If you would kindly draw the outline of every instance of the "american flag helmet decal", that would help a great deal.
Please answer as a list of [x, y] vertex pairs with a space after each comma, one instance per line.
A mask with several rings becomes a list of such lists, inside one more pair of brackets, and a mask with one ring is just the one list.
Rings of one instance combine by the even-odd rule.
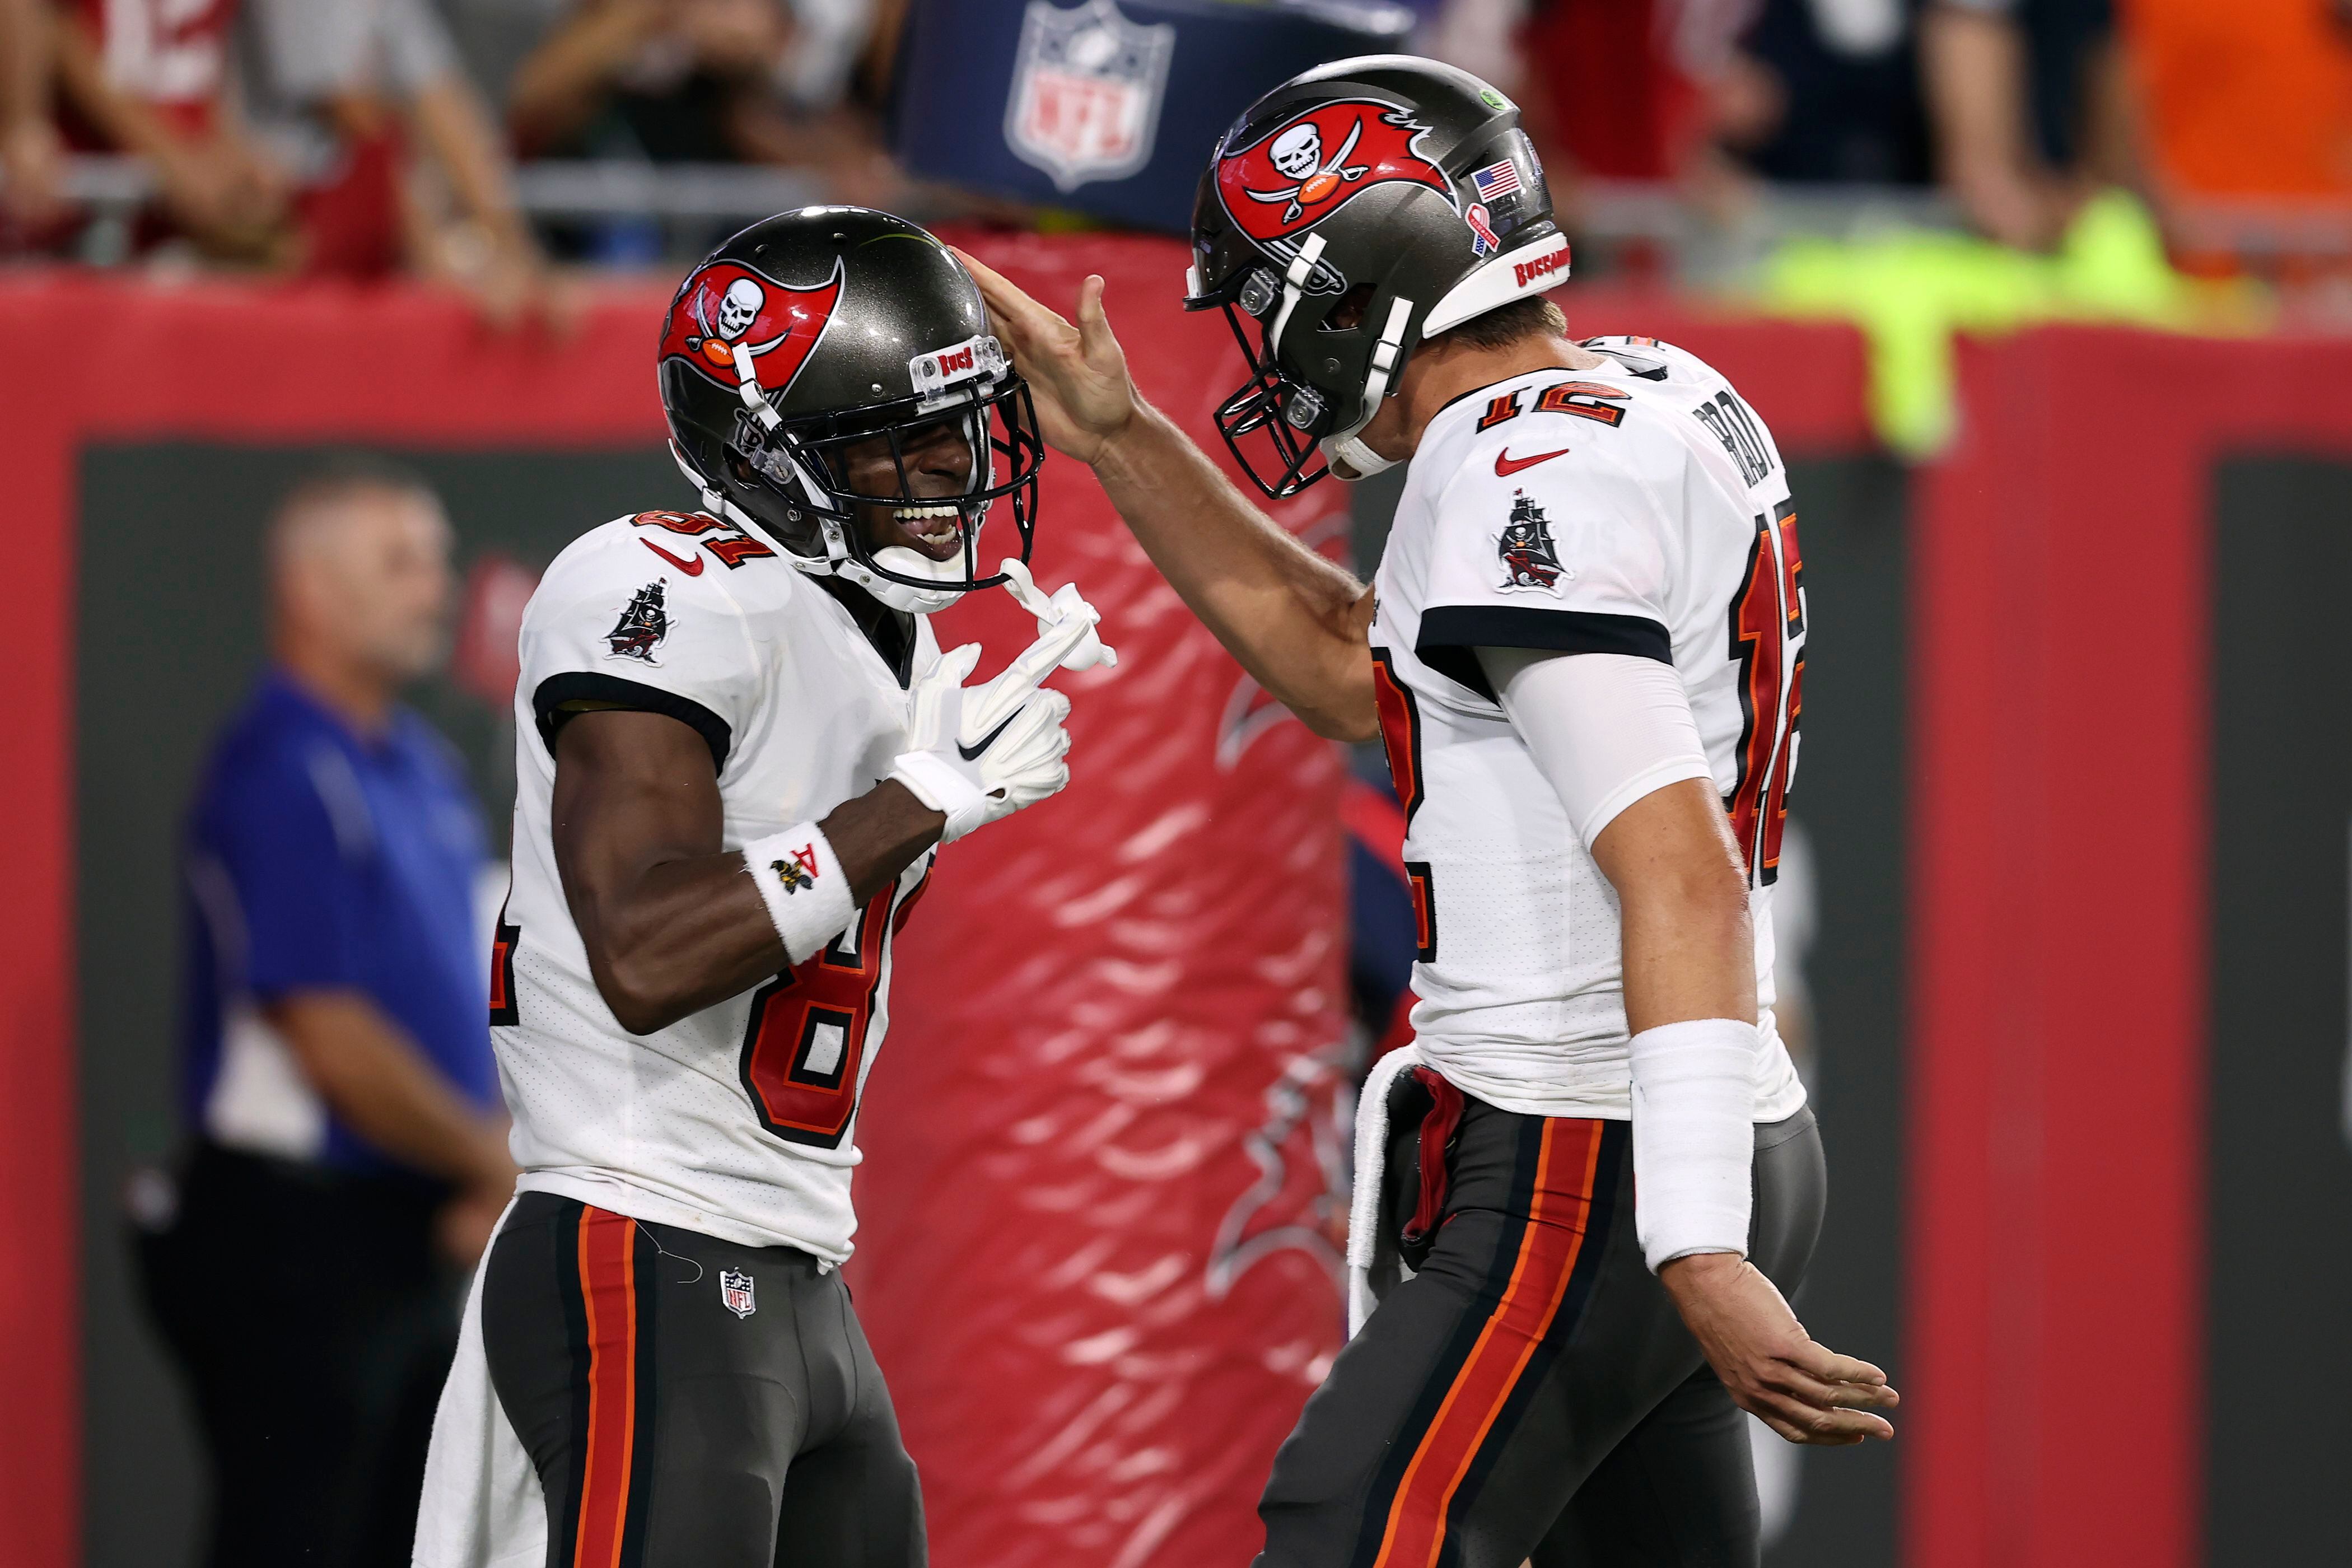
[[1490, 202], [1502, 196], [1520, 193], [1522, 186], [1515, 163], [1507, 158], [1490, 165], [1472, 172], [1469, 177], [1482, 200]]

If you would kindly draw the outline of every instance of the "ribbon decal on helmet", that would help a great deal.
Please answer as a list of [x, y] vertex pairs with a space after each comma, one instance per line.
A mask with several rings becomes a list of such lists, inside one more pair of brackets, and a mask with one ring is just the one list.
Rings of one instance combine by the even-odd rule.
[[1485, 257], [1499, 248], [1500, 242], [1491, 225], [1490, 213], [1482, 203], [1471, 203], [1465, 211], [1465, 222], [1472, 231], [1474, 255]]
[[660, 352], [662, 360], [680, 359], [719, 385], [733, 388], [745, 384], [744, 365], [750, 365], [759, 392], [779, 394], [791, 385], [832, 318], [843, 288], [843, 273], [837, 258], [833, 274], [824, 283], [808, 289], [785, 285], [740, 262], [719, 261], [700, 268], [685, 281], [667, 313]]
[[1343, 100], [1314, 107], [1287, 121], [1247, 145], [1229, 150], [1219, 158], [1215, 176], [1222, 205], [1237, 228], [1261, 243], [1281, 240], [1328, 217], [1358, 195], [1381, 184], [1401, 182], [1426, 185], [1458, 206], [1453, 186], [1441, 168], [1417, 151], [1417, 142], [1430, 128], [1413, 119], [1410, 110], [1374, 100]]

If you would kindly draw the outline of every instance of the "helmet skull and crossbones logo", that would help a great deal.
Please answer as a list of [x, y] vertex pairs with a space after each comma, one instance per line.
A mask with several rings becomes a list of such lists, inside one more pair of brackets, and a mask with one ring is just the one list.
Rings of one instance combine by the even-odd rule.
[[690, 276], [675, 299], [664, 324], [663, 359], [682, 359], [724, 387], [756, 380], [768, 392], [782, 391], [796, 376], [833, 314], [842, 291], [845, 272], [837, 258], [826, 281], [810, 288], [783, 282], [732, 260], [713, 262]]
[[[760, 282], [749, 277], [736, 277], [717, 298], [714, 319], [709, 289], [698, 291], [689, 310], [700, 332], [688, 338], [688, 353], [699, 353], [715, 366], [731, 365], [734, 345], [751, 330], [767, 306], [767, 291]], [[750, 353], [756, 356], [768, 353], [782, 341], [782, 334], [766, 342], [747, 343]]]
[[1359, 114], [1337, 151], [1326, 160], [1320, 128], [1311, 120], [1297, 123], [1276, 137], [1267, 148], [1269, 159], [1279, 173], [1296, 183], [1286, 187], [1267, 191], [1247, 189], [1248, 196], [1262, 203], [1286, 205], [1281, 222], [1294, 222], [1307, 206], [1321, 205], [1347, 184], [1360, 180], [1370, 172], [1370, 164], [1348, 163], [1363, 132], [1363, 120]]
[[759, 283], [748, 278], [739, 278], [729, 287], [720, 301], [718, 324], [719, 335], [730, 342], [739, 338], [753, 323], [765, 301], [765, 292]]
[[1246, 143], [1231, 137], [1221, 150], [1214, 178], [1221, 204], [1236, 228], [1264, 247], [1287, 243], [1293, 235], [1329, 218], [1360, 195], [1385, 184], [1402, 183], [1428, 186], [1451, 205], [1458, 200], [1444, 169], [1418, 150], [1418, 141], [1430, 131], [1408, 108], [1369, 98], [1348, 98], [1319, 103], [1290, 114]]

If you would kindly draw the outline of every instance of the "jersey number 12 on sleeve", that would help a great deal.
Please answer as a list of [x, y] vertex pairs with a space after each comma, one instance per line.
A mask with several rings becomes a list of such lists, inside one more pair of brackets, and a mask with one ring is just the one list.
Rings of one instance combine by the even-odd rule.
[[[879, 996], [888, 942], [922, 890], [920, 887], [897, 901], [889, 889], [869, 900], [851, 925], [814, 955], [761, 986], [753, 994], [740, 1058], [740, 1080], [765, 1131], [791, 1143], [831, 1149], [841, 1145], [855, 1113], [871, 1019]], [[900, 918], [890, 920], [894, 900]]]
[[[1383, 748], [1408, 829], [1423, 799], [1420, 716], [1412, 690], [1396, 677], [1390, 650], [1376, 646], [1371, 649], [1375, 701]], [[1425, 963], [1436, 961], [1436, 914], [1432, 866], [1426, 861], [1404, 860], [1402, 864], [1410, 889], [1415, 921], [1417, 960]]]
[[1739, 664], [1743, 724], [1738, 750], [1738, 777], [1725, 803], [1754, 885], [1776, 882], [1801, 717], [1805, 629], [1794, 501], [1778, 504], [1770, 517], [1758, 516], [1748, 573], [1732, 602], [1729, 617], [1730, 655]]

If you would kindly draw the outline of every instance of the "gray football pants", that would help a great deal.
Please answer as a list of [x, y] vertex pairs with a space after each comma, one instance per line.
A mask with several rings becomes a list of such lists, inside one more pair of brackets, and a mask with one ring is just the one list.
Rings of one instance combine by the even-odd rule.
[[541, 1476], [548, 1510], [550, 1568], [920, 1568], [926, 1559], [919, 1488], [886, 1388], [839, 1276], [797, 1248], [742, 1247], [676, 1227], [641, 1222], [552, 1194], [525, 1193], [499, 1232], [488, 1261], [480, 1309], [492, 1386]]
[[[1634, 1231], [1630, 1123], [1515, 1115], [1409, 1073], [1394, 1088], [1383, 1198], [1388, 1249], [1417, 1270], [1387, 1289], [1278, 1453], [1260, 1505], [1267, 1542], [1257, 1568], [1752, 1568], [1760, 1559], [1759, 1511], [1746, 1425], [1643, 1260]], [[1819, 1235], [1826, 1170], [1810, 1110], [1757, 1130], [1750, 1258], [1786, 1293], [1796, 1289]]]

